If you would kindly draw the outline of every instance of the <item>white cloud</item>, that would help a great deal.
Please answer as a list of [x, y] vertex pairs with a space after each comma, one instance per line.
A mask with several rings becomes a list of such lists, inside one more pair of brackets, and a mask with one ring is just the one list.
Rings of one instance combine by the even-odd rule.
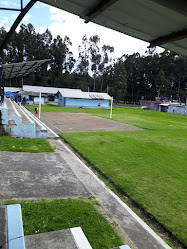
[[4, 27], [7, 32], [8, 32], [10, 28], [2, 23], [0, 23], [0, 28], [3, 27]]
[[4, 16], [1, 21], [2, 25], [6, 24], [4, 23], [9, 23], [9, 18], [6, 16]]
[[26, 14], [24, 18], [23, 17], [23, 21], [28, 22], [32, 17], [30, 14]]
[[42, 2], [36, 4], [35, 3], [34, 8], [40, 8], [46, 7], [50, 6], [44, 3], [40, 3]]
[[58, 36], [59, 34], [62, 38], [66, 35], [69, 37], [73, 44], [73, 45], [70, 49], [73, 53], [75, 58], [79, 57], [78, 56], [78, 47], [82, 42], [82, 38], [85, 34], [89, 37], [94, 35], [98, 35], [101, 40], [101, 45], [106, 44], [114, 46], [114, 52], [112, 56], [114, 58], [120, 57], [124, 54], [131, 54], [135, 52], [142, 54], [146, 51], [149, 44], [148, 43], [131, 37], [110, 29], [101, 26], [96, 24], [92, 23], [85, 24], [83, 20], [75, 15], [69, 13], [65, 11], [60, 10], [50, 6], [50, 12], [51, 14], [50, 19], [55, 21], [48, 27], [54, 37]]
[[35, 31], [38, 33], [40, 33], [40, 34], [45, 32], [47, 28], [45, 27], [35, 27]]
[[20, 4], [13, 2], [7, 1], [3, 1], [0, 3], [6, 6], [11, 7], [13, 6], [16, 7], [20, 7]]

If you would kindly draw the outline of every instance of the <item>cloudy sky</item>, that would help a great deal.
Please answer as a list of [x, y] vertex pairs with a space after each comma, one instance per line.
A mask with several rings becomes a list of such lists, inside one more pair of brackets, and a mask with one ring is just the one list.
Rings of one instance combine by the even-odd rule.
[[[48, 28], [51, 32], [54, 38], [59, 34], [62, 38], [66, 35], [69, 37], [73, 44], [70, 50], [73, 52], [75, 59], [78, 55], [78, 47], [81, 43], [82, 38], [85, 34], [89, 37], [95, 35], [99, 35], [101, 41], [101, 46], [104, 44], [108, 44], [114, 47], [114, 52], [112, 57], [115, 58], [120, 57], [124, 54], [131, 54], [135, 52], [139, 52], [142, 56], [145, 52], [149, 44], [140, 40], [131, 37], [109, 29], [102, 27], [91, 22], [87, 24], [84, 23], [84, 20], [74, 15], [69, 13], [39, 2], [37, 2], [28, 13], [25, 17], [21, 23], [27, 24], [30, 23], [34, 26], [36, 31], [42, 33]], [[15, 11], [8, 11], [0, 10], [0, 27], [3, 26], [6, 28], [7, 32], [15, 20], [19, 13]], [[0, 7], [5, 8], [20, 8], [20, 0], [2, 0], [0, 3]], [[23, 0], [24, 6], [28, 3], [28, 0]], [[160, 48], [157, 48], [157, 52], [164, 51]]]

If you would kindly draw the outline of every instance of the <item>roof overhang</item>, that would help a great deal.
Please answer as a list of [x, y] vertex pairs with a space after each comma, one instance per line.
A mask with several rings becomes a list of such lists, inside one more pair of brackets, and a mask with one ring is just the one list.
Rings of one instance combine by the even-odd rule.
[[186, 0], [143, 0], [145, 1], [137, 0], [130, 1], [128, 0], [76, 0], [67, 1], [69, 0], [40, 0], [42, 2], [72, 13], [77, 15], [84, 19], [86, 23], [91, 21], [93, 22], [120, 32], [150, 43], [150, 47], [157, 46], [157, 45], [175, 52], [182, 55], [187, 56], [187, 7]]
[[[135, 0], [131, 1], [127, 0], [57, 0], [40, 0], [42, 2], [77, 15], [84, 19], [86, 23], [91, 21], [98, 24], [120, 32], [142, 40], [150, 43], [150, 47], [157, 46], [157, 45], [175, 52], [182, 55], [187, 56], [187, 7], [186, 0]], [[25, 8], [21, 7], [20, 14], [12, 26], [4, 40], [0, 46], [0, 51], [5, 48], [8, 40], [25, 15], [29, 10], [38, 0], [30, 0]]]
[[2, 72], [4, 73], [5, 77], [5, 79], [9, 79], [14, 78], [23, 77], [34, 71], [46, 63], [50, 61], [50, 59], [46, 59], [44, 60], [30, 61], [17, 63], [3, 64], [2, 67]]

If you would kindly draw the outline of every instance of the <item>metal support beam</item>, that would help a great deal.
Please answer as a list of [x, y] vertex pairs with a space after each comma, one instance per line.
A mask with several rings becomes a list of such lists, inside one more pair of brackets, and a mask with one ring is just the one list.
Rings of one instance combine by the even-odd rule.
[[23, 0], [21, 0], [21, 10], [23, 10]]
[[9, 79], [11, 75], [14, 67], [14, 63], [11, 69], [9, 75]]
[[20, 69], [19, 71], [18, 69], [17, 75], [16, 73], [15, 77], [18, 77], [19, 74], [24, 67], [25, 67], [26, 63], [24, 63]]
[[4, 10], [17, 11], [21, 11], [21, 9], [8, 8], [0, 8], [0, 10]]
[[18, 25], [19, 25], [21, 21], [30, 9], [37, 1], [38, 0], [30, 0], [30, 2], [25, 6], [26, 7], [22, 9], [21, 12], [15, 21], [11, 28], [7, 34], [0, 47], [0, 53], [5, 47], [6, 49], [6, 46], [9, 40], [13, 33], [16, 29]]
[[99, 4], [88, 13], [86, 14], [86, 18], [85, 23], [87, 23], [92, 20], [99, 15], [108, 8], [112, 5], [118, 1], [119, 0], [104, 0], [99, 3], [101, 4]]
[[[31, 71], [32, 72], [31, 68], [32, 69], [35, 65], [37, 65], [38, 62], [35, 62], [34, 64], [25, 71], [25, 76], [30, 69]], [[24, 65], [20, 70], [20, 71], [26, 66], [26, 62]], [[16, 75], [16, 77], [19, 77], [19, 71]]]
[[149, 48], [150, 48], [161, 45], [172, 42], [183, 39], [187, 38], [187, 29], [177, 32], [172, 33], [166, 36], [160, 37], [154, 40], [150, 41], [150, 45]]

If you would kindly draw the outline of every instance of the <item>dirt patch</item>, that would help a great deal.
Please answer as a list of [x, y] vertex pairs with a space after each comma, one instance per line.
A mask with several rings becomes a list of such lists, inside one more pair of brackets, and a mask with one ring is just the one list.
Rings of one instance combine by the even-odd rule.
[[41, 120], [47, 125], [54, 131], [57, 133], [64, 132], [62, 133], [83, 132], [89, 132], [108, 131], [134, 131], [141, 130], [140, 128], [130, 125], [118, 122], [100, 117], [90, 115], [86, 113], [69, 113], [49, 112], [43, 112], [41, 115]]

